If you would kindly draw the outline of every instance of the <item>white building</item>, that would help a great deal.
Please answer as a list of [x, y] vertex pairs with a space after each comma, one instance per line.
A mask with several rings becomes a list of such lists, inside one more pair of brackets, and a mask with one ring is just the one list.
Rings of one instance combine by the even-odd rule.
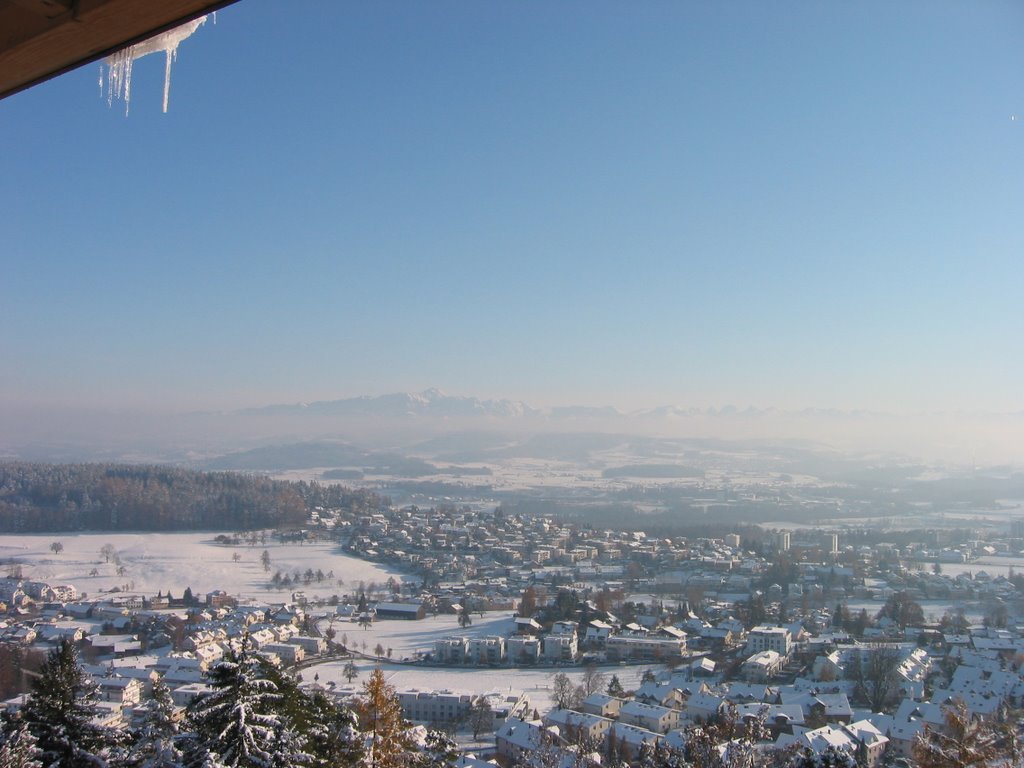
[[556, 661], [572, 661], [576, 659], [578, 654], [578, 639], [574, 631], [570, 634], [550, 634], [543, 637], [543, 655], [545, 659]]
[[792, 649], [792, 637], [788, 628], [782, 627], [776, 627], [764, 625], [759, 625], [750, 630], [747, 635], [746, 653], [752, 655], [767, 650], [772, 650], [784, 657], [788, 657]]

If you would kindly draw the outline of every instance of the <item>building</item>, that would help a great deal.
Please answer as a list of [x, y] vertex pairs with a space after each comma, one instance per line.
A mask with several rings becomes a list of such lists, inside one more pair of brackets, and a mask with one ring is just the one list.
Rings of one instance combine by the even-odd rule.
[[282, 662], [289, 664], [294, 664], [303, 661], [305, 657], [305, 652], [302, 646], [285, 643], [275, 643], [264, 644], [260, 649], [260, 654], [273, 654], [280, 658]]
[[767, 650], [774, 651], [783, 657], [788, 657], [792, 649], [792, 637], [789, 628], [760, 625], [751, 629], [747, 635], [746, 653], [752, 655]]
[[498, 665], [504, 660], [506, 653], [506, 641], [504, 637], [498, 636], [488, 636], [469, 639], [467, 649], [467, 658], [470, 662], [482, 665]]
[[617, 718], [624, 702], [624, 700], [604, 693], [596, 692], [584, 699], [582, 706], [584, 712], [606, 718]]
[[775, 543], [776, 547], [780, 552], [789, 551], [791, 547], [791, 534], [787, 531], [782, 531], [775, 534]]
[[449, 690], [435, 691], [421, 691], [417, 689], [397, 692], [403, 715], [409, 720], [425, 723], [452, 723], [461, 721], [467, 716], [474, 700], [470, 694], [462, 692], [454, 692]]
[[741, 673], [744, 678], [751, 682], [765, 683], [777, 675], [782, 669], [786, 659], [775, 650], [764, 650], [754, 654], [743, 663]]
[[543, 639], [543, 655], [545, 659], [556, 661], [571, 661], [575, 660], [578, 654], [578, 640], [575, 632], [567, 634], [552, 634], [546, 635]]
[[521, 760], [524, 756], [534, 752], [542, 746], [545, 740], [545, 732], [541, 721], [526, 721], [516, 718], [509, 718], [498, 730], [495, 735], [496, 751], [496, 757], [499, 765], [508, 768]]
[[662, 662], [680, 658], [686, 650], [686, 639], [662, 636], [651, 637], [627, 635], [616, 635], [609, 638], [606, 643], [606, 656], [609, 661], [635, 660], [639, 661]]
[[437, 661], [448, 664], [461, 664], [466, 663], [468, 656], [468, 648], [469, 640], [465, 637], [451, 637], [439, 639], [435, 643], [435, 647], [434, 654]]
[[376, 620], [392, 619], [403, 620], [421, 620], [425, 618], [426, 614], [425, 606], [420, 603], [378, 603], [376, 607]]
[[507, 653], [509, 661], [514, 664], [531, 664], [537, 662], [540, 656], [541, 642], [539, 638], [526, 635], [515, 635], [508, 638], [507, 643]]
[[621, 706], [619, 714], [619, 722], [628, 725], [633, 725], [657, 733], [664, 734], [679, 726], [679, 714], [677, 710], [662, 706], [634, 701], [629, 701]]
[[583, 740], [602, 741], [612, 726], [614, 721], [597, 715], [566, 709], [554, 709], [543, 718], [546, 726], [557, 726], [561, 735], [571, 743], [577, 743]]

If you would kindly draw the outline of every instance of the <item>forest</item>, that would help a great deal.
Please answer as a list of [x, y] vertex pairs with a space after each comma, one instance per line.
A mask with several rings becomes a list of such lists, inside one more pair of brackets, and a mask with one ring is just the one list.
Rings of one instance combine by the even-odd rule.
[[387, 500], [370, 492], [314, 483], [273, 480], [260, 475], [229, 472], [203, 472], [178, 467], [95, 463], [81, 464], [56, 464], [13, 462], [0, 464], [0, 532], [17, 533], [95, 530], [175, 531], [217, 529], [245, 530], [303, 525], [314, 507], [349, 510], [358, 513], [383, 508]]

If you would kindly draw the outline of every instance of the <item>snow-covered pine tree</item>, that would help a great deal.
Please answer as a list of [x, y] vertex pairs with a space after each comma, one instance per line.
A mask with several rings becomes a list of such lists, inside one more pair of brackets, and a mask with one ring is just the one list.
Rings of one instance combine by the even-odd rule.
[[160, 678], [153, 682], [152, 695], [142, 725], [136, 733], [125, 764], [131, 768], [181, 768], [183, 757], [182, 752], [174, 742], [179, 729], [173, 717], [174, 707], [168, 686]]
[[787, 768], [857, 768], [858, 763], [853, 755], [832, 745], [819, 752], [815, 752], [807, 747], [792, 756]]
[[10, 723], [3, 736], [3, 741], [0, 747], [0, 768], [43, 768], [40, 759], [42, 754], [33, 735], [24, 720], [20, 718]]
[[38, 743], [44, 765], [58, 764], [63, 768], [92, 768], [103, 763], [103, 756], [115, 742], [113, 733], [95, 725], [97, 686], [81, 669], [74, 644], [65, 638], [50, 653], [32, 684], [32, 692], [22, 710], [22, 717]]
[[442, 768], [453, 765], [458, 756], [458, 749], [456, 743], [444, 733], [438, 730], [429, 730], [426, 735], [422, 749], [422, 753], [418, 762], [422, 768]]
[[363, 754], [362, 736], [359, 732], [355, 714], [348, 708], [337, 705], [321, 692], [315, 691], [305, 696], [305, 704], [301, 718], [293, 721], [293, 725], [304, 737], [303, 748], [313, 756], [313, 764], [335, 768], [339, 766], [354, 766], [358, 764]]
[[215, 754], [219, 763], [230, 768], [273, 768], [276, 744], [283, 720], [277, 709], [281, 698], [276, 684], [267, 672], [268, 662], [244, 647], [240, 653], [232, 654], [215, 667], [210, 675], [213, 692], [196, 700], [189, 710], [189, 721], [196, 733], [201, 752]]

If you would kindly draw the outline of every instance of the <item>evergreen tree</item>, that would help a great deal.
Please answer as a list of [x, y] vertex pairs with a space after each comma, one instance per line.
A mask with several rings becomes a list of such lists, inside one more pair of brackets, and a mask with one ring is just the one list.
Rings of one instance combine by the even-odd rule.
[[353, 766], [359, 763], [363, 756], [363, 745], [355, 713], [347, 707], [339, 707], [321, 693], [315, 692], [309, 699], [312, 715], [307, 732], [309, 740], [309, 746], [319, 764], [326, 766]]
[[621, 698], [625, 696], [625, 691], [618, 678], [617, 675], [613, 674], [606, 690], [607, 695]]
[[58, 764], [64, 768], [95, 765], [102, 762], [102, 755], [116, 743], [112, 733], [93, 724], [97, 709], [95, 705], [97, 686], [80, 668], [76, 649], [71, 641], [63, 638], [41, 667], [39, 677], [33, 681], [31, 695], [22, 710], [22, 715], [29, 729], [37, 740], [44, 765]]
[[442, 768], [453, 765], [458, 756], [458, 751], [456, 743], [442, 732], [438, 730], [430, 730], [426, 735], [422, 753], [418, 762], [422, 768]]
[[239, 654], [233, 654], [216, 666], [210, 675], [213, 692], [196, 700], [189, 710], [189, 720], [197, 735], [201, 754], [212, 754], [218, 762], [230, 768], [270, 768], [275, 764], [278, 742], [281, 737], [281, 717], [276, 710], [282, 698], [275, 683], [267, 674], [268, 662], [246, 649]]
[[161, 677], [153, 683], [151, 700], [141, 728], [136, 734], [126, 762], [132, 768], [176, 768], [182, 764], [182, 753], [175, 743], [178, 728], [173, 716], [174, 705], [168, 688]]
[[805, 748], [793, 756], [786, 768], [857, 768], [857, 761], [852, 755], [834, 746], [830, 745], [820, 752], [814, 752], [808, 748]]
[[19, 718], [16, 722], [12, 723], [5, 734], [0, 751], [0, 767], [5, 768], [43, 768], [40, 759], [43, 755], [38, 747], [37, 741], [29, 729], [26, 722]]
[[842, 630], [844, 627], [844, 607], [842, 603], [837, 603], [837, 604], [832, 616], [832, 626], [834, 630]]

